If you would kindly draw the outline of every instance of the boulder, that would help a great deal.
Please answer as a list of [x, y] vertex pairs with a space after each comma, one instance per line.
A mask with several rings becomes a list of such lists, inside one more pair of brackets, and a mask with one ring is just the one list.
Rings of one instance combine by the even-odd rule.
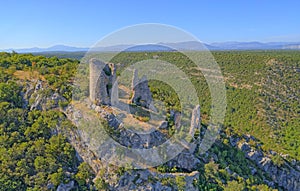
[[237, 146], [238, 141], [239, 143], [240, 138], [237, 138], [233, 136], [231, 136], [230, 138], [229, 136], [229, 141], [232, 147], [233, 145], [233, 147]]
[[168, 122], [166, 121], [162, 121], [159, 126], [160, 129], [166, 129], [168, 126]]
[[251, 148], [249, 144], [245, 142], [238, 145], [240, 146], [238, 146], [243, 152], [247, 152], [251, 150]]
[[182, 169], [187, 169], [185, 170], [191, 171], [197, 169], [197, 167], [200, 163], [200, 160], [193, 155], [194, 154], [188, 153], [183, 153], [185, 152], [181, 153], [173, 159], [167, 162], [167, 165], [171, 168], [175, 166]]
[[250, 152], [246, 153], [246, 157], [254, 161], [258, 161], [261, 160], [261, 159], [263, 156], [262, 152], [258, 151], [251, 150]]
[[62, 183], [58, 186], [57, 191], [69, 191], [73, 189], [74, 187], [74, 181], [70, 181], [69, 183], [65, 184]]

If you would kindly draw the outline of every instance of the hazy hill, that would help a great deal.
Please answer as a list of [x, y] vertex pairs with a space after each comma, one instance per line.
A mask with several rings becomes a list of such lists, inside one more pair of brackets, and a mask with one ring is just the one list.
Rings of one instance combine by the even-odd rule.
[[15, 51], [19, 53], [26, 53], [49, 52], [73, 52], [90, 51], [88, 50], [95, 51], [102, 51], [106, 52], [113, 51], [137, 51], [135, 52], [144, 51], [173, 51], [173, 49], [181, 51], [188, 50], [203, 50], [207, 49], [212, 50], [300, 50], [300, 42], [270, 42], [266, 43], [260, 42], [223, 42], [209, 43], [211, 44], [205, 43], [201, 44], [201, 43], [194, 41], [186, 41], [188, 42], [167, 43], [163, 43], [144, 45], [129, 45], [131, 44], [123, 45], [118, 45], [102, 47], [93, 47], [92, 49], [85, 47], [75, 47], [63, 45], [57, 45], [46, 48], [38, 48], [38, 47], [19, 49], [13, 49], [13, 48], [1, 50], [0, 51], [4, 51], [8, 52]]

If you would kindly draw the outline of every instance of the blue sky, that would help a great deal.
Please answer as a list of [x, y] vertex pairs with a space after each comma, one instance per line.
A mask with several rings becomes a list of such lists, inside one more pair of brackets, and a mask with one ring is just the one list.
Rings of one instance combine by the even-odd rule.
[[245, 41], [260, 41], [264, 42], [277, 41], [283, 41], [300, 42], [300, 1], [296, 0], [292, 1], [279, 1], [259, 0], [239, 1], [205, 0], [183, 1], [153, 0], [149, 1], [143, 0], [136, 1], [128, 0], [113, 1], [64, 0], [36, 1], [30, 0], [22, 1], [11, 0], [1, 2], [0, 13], [0, 49], [13, 48], [42, 47], [47, 47], [58, 44], [62, 44], [81, 47], [89, 47], [108, 34], [121, 28], [131, 25], [143, 23], [159, 23], [171, 25], [181, 28], [189, 32], [204, 42]]

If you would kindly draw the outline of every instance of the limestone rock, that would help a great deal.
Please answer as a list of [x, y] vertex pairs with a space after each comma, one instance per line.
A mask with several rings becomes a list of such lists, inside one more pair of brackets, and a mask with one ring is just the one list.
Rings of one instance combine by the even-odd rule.
[[44, 110], [49, 109], [51, 109], [59, 107], [59, 103], [62, 102], [68, 101], [64, 98], [64, 97], [57, 93], [53, 93], [51, 97], [47, 98], [46, 102], [47, 101], [48, 104], [50, 101], [51, 105], [50, 106], [48, 105], [44, 106]]
[[262, 152], [258, 151], [255, 151], [253, 150], [249, 152], [246, 154], [246, 157], [254, 161], [258, 161], [261, 160], [261, 159], [263, 156]]
[[159, 127], [161, 129], [166, 129], [168, 126], [168, 122], [166, 121], [162, 121]]
[[238, 148], [239, 147], [242, 151], [247, 152], [245, 151], [250, 151], [251, 149], [250, 145], [247, 143], [246, 142], [239, 144]]
[[37, 91], [43, 88], [42, 83], [42, 81], [41, 80], [37, 80], [36, 86], [35, 87], [35, 91]]
[[255, 141], [256, 140], [255, 137], [251, 136], [253, 135], [247, 134], [242, 136], [244, 137], [243, 138], [247, 141], [245, 142], [249, 142], [251, 140]]
[[[168, 191], [177, 190], [179, 189], [176, 181], [176, 177], [182, 177], [185, 184], [183, 189], [189, 191], [196, 191], [199, 189], [198, 188], [194, 186], [193, 181], [199, 179], [199, 173], [200, 172], [196, 171], [189, 173], [165, 173], [151, 172], [148, 170], [138, 170], [140, 171], [135, 171], [125, 172], [120, 179], [119, 183], [114, 186], [113, 185], [113, 190], [139, 190], [144, 191], [148, 190], [163, 191]], [[163, 185], [160, 180], [166, 180], [168, 178], [171, 184], [169, 185]], [[154, 181], [149, 181], [150, 179]]]
[[74, 181], [70, 181], [69, 183], [65, 184], [62, 183], [58, 186], [57, 191], [69, 191], [73, 189], [74, 187]]
[[251, 173], [253, 175], [255, 175], [257, 171], [254, 167], [250, 167]]
[[36, 97], [34, 98], [30, 98], [35, 100], [34, 101], [31, 105], [30, 108], [30, 110], [38, 109], [36, 110], [41, 110], [42, 109], [41, 106], [42, 99], [40, 95], [41, 94], [36, 94]]
[[231, 145], [231, 146], [235, 147], [239, 141], [240, 139], [241, 138], [236, 138], [233, 136], [232, 135], [229, 139], [229, 141]]
[[173, 116], [175, 128], [178, 130], [180, 129], [181, 125], [181, 112], [179, 112], [175, 111]]
[[173, 167], [175, 166], [182, 169], [187, 169], [185, 170], [191, 171], [197, 169], [197, 167], [200, 163], [200, 160], [193, 155], [194, 154], [188, 153], [182, 152], [184, 153], [181, 153], [173, 159], [167, 162], [167, 164], [169, 167]]
[[[237, 146], [244, 152], [246, 157], [254, 162], [254, 163], [271, 177], [272, 181], [264, 180], [264, 181], [268, 186], [272, 187], [276, 184], [277, 184], [287, 190], [296, 191], [300, 190], [300, 169], [290, 167], [293, 165], [290, 165], [286, 162], [280, 166], [275, 165], [269, 157], [269, 156], [265, 155], [262, 151], [258, 149], [256, 150], [250, 147], [250, 146], [247, 142], [243, 142]], [[236, 145], [238, 138], [234, 139], [235, 138], [230, 137], [230, 142], [234, 145]], [[254, 174], [257, 172], [255, 168], [249, 168], [251, 169], [251, 173]], [[249, 137], [248, 135], [249, 139], [256, 140], [254, 137]], [[274, 152], [270, 152], [271, 155], [276, 155], [276, 153]]]

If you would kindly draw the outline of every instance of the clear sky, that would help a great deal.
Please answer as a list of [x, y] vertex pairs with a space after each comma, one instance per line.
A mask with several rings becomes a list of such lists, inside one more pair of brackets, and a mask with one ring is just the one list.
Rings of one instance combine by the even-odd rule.
[[44, 47], [60, 44], [82, 47], [87, 47], [92, 45], [104, 36], [123, 27], [130, 25], [144, 23], [159, 23], [171, 25], [181, 28], [193, 34], [200, 40], [204, 42], [245, 41], [259, 41], [263, 42], [278, 41], [285, 41], [300, 42], [300, 0], [288, 0], [284, 1], [278, 0], [250, 0], [246, 1], [238, 0], [204, 0], [184, 1], [174, 0], [170, 1], [166, 0], [123, 0], [118, 1], [114, 0], [99, 1], [77, 0], [18, 0], [7, 0], [0, 3], [0, 49], [13, 48]]

